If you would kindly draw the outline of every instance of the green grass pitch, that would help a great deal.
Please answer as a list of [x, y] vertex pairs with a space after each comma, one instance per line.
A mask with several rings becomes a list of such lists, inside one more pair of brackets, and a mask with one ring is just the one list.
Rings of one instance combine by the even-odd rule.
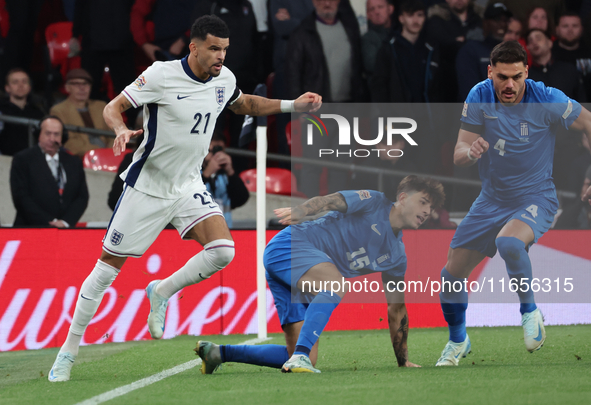
[[[317, 365], [323, 374], [282, 374], [279, 370], [239, 364], [226, 364], [213, 375], [201, 375], [198, 366], [112, 400], [108, 404], [319, 404], [537, 404], [591, 404], [591, 325], [547, 327], [547, 339], [543, 348], [532, 355], [524, 347], [522, 329], [518, 327], [486, 328], [468, 328], [472, 344], [472, 353], [462, 360], [459, 367], [435, 368], [435, 364], [447, 340], [447, 329], [411, 329], [409, 337], [410, 360], [424, 367], [418, 369], [401, 369], [395, 366], [395, 359], [387, 331], [324, 332], [320, 341], [320, 353]], [[243, 342], [253, 336], [234, 335], [228, 336], [179, 337], [170, 340], [133, 342], [82, 347], [72, 373], [72, 379], [65, 383], [48, 383], [47, 374], [59, 349], [0, 353], [0, 404], [74, 404], [197, 358], [192, 350], [199, 339], [229, 344]], [[270, 343], [283, 344], [283, 335], [273, 335]]]

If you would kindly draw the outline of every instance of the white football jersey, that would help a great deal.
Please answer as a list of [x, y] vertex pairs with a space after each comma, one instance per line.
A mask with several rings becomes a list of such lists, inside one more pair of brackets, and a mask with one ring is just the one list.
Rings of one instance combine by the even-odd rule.
[[207, 154], [217, 118], [228, 102], [232, 103], [242, 94], [236, 85], [236, 77], [227, 67], [223, 67], [218, 77], [211, 76], [205, 81], [199, 79], [191, 70], [186, 57], [184, 59], [166, 62], [156, 62], [142, 73], [135, 81], [123, 90], [124, 95], [134, 107], [144, 106], [144, 140], [134, 154], [132, 163], [126, 171], [121, 174], [121, 178], [130, 186], [146, 194], [161, 198], [171, 199], [180, 197], [194, 188], [202, 187], [201, 168], [204, 158]]

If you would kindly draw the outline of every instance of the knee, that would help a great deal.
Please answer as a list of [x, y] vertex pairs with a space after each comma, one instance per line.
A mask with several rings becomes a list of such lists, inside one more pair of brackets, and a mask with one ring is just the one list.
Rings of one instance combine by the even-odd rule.
[[519, 260], [522, 253], [525, 253], [525, 246], [524, 242], [514, 237], [498, 237], [495, 241], [498, 251], [501, 256], [505, 261], [510, 260], [515, 261]]
[[233, 259], [235, 254], [234, 242], [230, 240], [219, 239], [210, 243], [205, 246], [205, 251], [208, 258], [210, 262], [216, 269], [220, 270], [227, 266]]

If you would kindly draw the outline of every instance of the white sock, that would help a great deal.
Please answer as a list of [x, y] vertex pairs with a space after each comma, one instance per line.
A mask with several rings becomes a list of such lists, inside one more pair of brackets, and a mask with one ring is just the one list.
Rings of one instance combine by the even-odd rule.
[[59, 352], [69, 352], [76, 356], [80, 342], [88, 325], [95, 314], [101, 302], [106, 290], [113, 282], [118, 274], [119, 270], [99, 260], [98, 260], [93, 270], [83, 283], [80, 289], [80, 294], [77, 301], [72, 321], [66, 341]]
[[157, 294], [167, 299], [183, 288], [190, 285], [198, 283], [214, 274], [228, 265], [234, 257], [234, 241], [223, 239], [219, 239], [206, 244], [203, 251], [191, 258], [185, 265], [170, 276], [159, 283], [155, 290]]

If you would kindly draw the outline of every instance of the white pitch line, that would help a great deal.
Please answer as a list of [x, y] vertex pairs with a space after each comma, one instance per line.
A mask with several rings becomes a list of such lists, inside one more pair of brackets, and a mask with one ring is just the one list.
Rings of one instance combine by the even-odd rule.
[[[195, 367], [201, 364], [201, 359], [195, 359], [177, 366], [129, 384], [112, 390], [96, 396], [78, 403], [75, 405], [95, 405], [100, 404], [133, 391], [147, 386], [174, 375]], [[237, 344], [242, 345], [252, 345], [264, 342], [269, 340], [272, 338], [256, 338]]]

